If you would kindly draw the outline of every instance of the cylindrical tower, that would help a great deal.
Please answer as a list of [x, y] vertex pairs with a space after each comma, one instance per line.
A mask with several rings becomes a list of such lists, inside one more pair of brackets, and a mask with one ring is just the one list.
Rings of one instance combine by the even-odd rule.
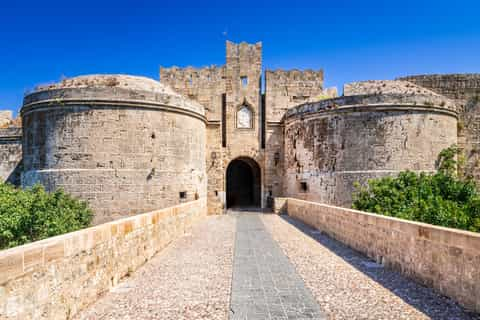
[[457, 115], [454, 104], [442, 96], [422, 93], [418, 94], [379, 93], [374, 94], [349, 96], [326, 100], [315, 103], [305, 104], [289, 110], [285, 120], [285, 173], [284, 192], [286, 196], [350, 207], [355, 182], [364, 183], [369, 179], [389, 175], [394, 175], [403, 170], [424, 171], [434, 171], [437, 157], [441, 150], [457, 143]]
[[66, 79], [60, 83], [40, 88], [25, 97], [21, 112], [24, 124], [23, 131], [24, 172], [22, 176], [22, 185], [26, 187], [40, 182], [49, 190], [60, 188], [89, 202], [95, 213], [96, 224], [120, 217], [144, 212], [200, 198], [206, 196], [205, 148], [206, 140], [206, 123], [203, 107], [175, 93], [168, 87], [148, 78], [120, 75], [93, 75]]

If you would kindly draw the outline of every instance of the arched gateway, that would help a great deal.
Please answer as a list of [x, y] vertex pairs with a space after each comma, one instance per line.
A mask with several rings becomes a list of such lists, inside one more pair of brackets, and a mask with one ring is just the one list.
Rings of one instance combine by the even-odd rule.
[[227, 168], [226, 176], [227, 186], [227, 208], [236, 207], [261, 207], [261, 173], [260, 168], [256, 161], [247, 157], [241, 157], [231, 161]]

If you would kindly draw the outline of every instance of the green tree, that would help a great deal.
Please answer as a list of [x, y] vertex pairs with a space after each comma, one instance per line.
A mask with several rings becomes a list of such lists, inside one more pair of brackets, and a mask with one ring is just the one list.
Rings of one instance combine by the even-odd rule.
[[353, 208], [379, 214], [428, 223], [442, 226], [462, 229], [471, 231], [480, 232], [480, 196], [473, 181], [466, 179], [458, 178], [456, 174], [456, 158], [458, 151], [456, 145], [442, 151], [439, 155], [437, 163], [438, 172], [434, 174], [416, 173], [409, 171], [401, 172], [397, 177], [387, 177], [369, 180], [365, 188], [357, 184], [357, 190], [354, 195]]
[[8, 184], [0, 183], [0, 248], [7, 248], [38, 240], [73, 231], [84, 228], [90, 225], [93, 214], [85, 202], [76, 199], [67, 194], [61, 189], [51, 193], [46, 192], [42, 186], [37, 185], [29, 189], [24, 190], [15, 188]]

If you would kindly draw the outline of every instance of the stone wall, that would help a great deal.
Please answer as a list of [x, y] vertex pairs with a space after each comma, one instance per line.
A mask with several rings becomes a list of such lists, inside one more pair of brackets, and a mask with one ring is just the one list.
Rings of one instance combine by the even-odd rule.
[[477, 98], [472, 98], [467, 100], [459, 115], [458, 128], [458, 145], [462, 150], [465, 162], [459, 167], [461, 174], [469, 177], [473, 177], [480, 186], [480, 96]]
[[[284, 128], [283, 123], [275, 123], [267, 123], [266, 132], [265, 159], [265, 170], [264, 181], [266, 197], [267, 201], [272, 201], [274, 196], [275, 197], [283, 196], [284, 166]], [[271, 207], [272, 203], [268, 203], [268, 206]]]
[[408, 81], [417, 85], [427, 88], [440, 94], [460, 102], [460, 104], [469, 99], [480, 95], [480, 74], [433, 74], [431, 75], [419, 75], [402, 77], [398, 79], [401, 80]]
[[452, 99], [456, 102], [459, 111], [458, 134], [458, 145], [462, 151], [465, 160], [463, 165], [459, 168], [462, 174], [472, 177], [480, 184], [480, 143], [479, 139], [480, 129], [480, 74], [435, 74], [429, 75], [408, 76], [401, 79], [429, 89]]
[[7, 182], [16, 185], [20, 185], [20, 178], [22, 167], [21, 163], [22, 159], [22, 130], [20, 120], [12, 118], [12, 111], [6, 110], [0, 112], [0, 182]]
[[355, 181], [364, 184], [369, 179], [390, 175], [394, 175], [403, 170], [424, 171], [434, 171], [437, 157], [441, 150], [457, 142], [457, 124], [456, 113], [448, 108], [455, 106], [446, 103], [443, 107], [421, 104], [428, 99], [434, 99], [430, 96], [377, 95], [344, 97], [301, 106], [289, 110], [285, 122], [284, 196], [350, 207]]
[[[371, 80], [367, 81], [364, 81], [348, 83], [344, 85], [344, 96], [361, 95], [382, 95], [387, 94], [408, 95], [412, 96], [425, 95], [435, 96], [436, 97], [442, 99], [441, 95], [431, 90], [407, 81], [395, 80]], [[442, 97], [445, 101], [450, 100], [446, 97]]]
[[94, 223], [96, 224], [130, 215], [170, 206], [183, 202], [206, 197], [207, 180], [205, 166], [206, 125], [202, 107], [175, 94], [154, 81], [146, 79], [148, 86], [143, 90], [134, 88], [138, 84], [136, 79], [113, 76], [111, 82], [117, 85], [105, 86], [95, 81], [85, 87], [75, 82], [72, 86], [38, 91], [26, 97], [22, 112], [24, 123], [24, 169], [21, 185], [29, 186], [40, 181], [49, 191], [61, 187], [69, 193], [88, 201], [95, 213]]
[[310, 101], [316, 101], [326, 97], [323, 89], [324, 79], [324, 74], [323, 70], [316, 71], [312, 70], [307, 70], [303, 71], [297, 70], [290, 70], [286, 71], [282, 70], [267, 70], [265, 73], [265, 82], [266, 104], [268, 107], [266, 114], [267, 122], [280, 122], [288, 109], [305, 102]]
[[[288, 198], [286, 206], [289, 215], [304, 222], [368, 256], [389, 268], [394, 269], [426, 286], [432, 287], [439, 292], [456, 300], [467, 308], [480, 312], [480, 272], [478, 268], [480, 264], [480, 234], [419, 223], [343, 208]], [[281, 203], [286, 200], [282, 199], [277, 207], [281, 208]]]
[[160, 82], [168, 85], [177, 92], [184, 96], [196, 101], [205, 107], [206, 115], [207, 119], [211, 121], [221, 121], [221, 102], [222, 94], [225, 93], [225, 67], [210, 66], [202, 68], [186, 67], [187, 68], [171, 67], [167, 68], [163, 67], [160, 68]]
[[168, 208], [119, 220], [94, 227], [36, 242], [0, 252], [0, 318], [24, 320], [33, 319], [70, 319], [80, 310], [97, 300], [99, 296], [106, 292], [117, 284], [120, 279], [130, 274], [174, 240], [189, 232], [192, 226], [206, 216], [206, 198]]
[[22, 128], [0, 128], [0, 182], [7, 182], [19, 186], [22, 167], [21, 163], [22, 161]]
[[0, 113], [0, 128], [2, 128], [9, 125], [12, 119], [12, 111], [8, 110], [1, 110]]

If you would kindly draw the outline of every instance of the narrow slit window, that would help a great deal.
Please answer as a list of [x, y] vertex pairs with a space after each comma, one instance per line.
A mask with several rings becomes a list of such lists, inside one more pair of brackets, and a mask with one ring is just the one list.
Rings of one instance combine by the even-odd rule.
[[300, 182], [300, 188], [302, 192], [307, 192], [308, 190], [308, 186], [307, 182]]
[[247, 87], [248, 83], [248, 77], [246, 76], [242, 76], [241, 79], [241, 83], [242, 87]]
[[183, 191], [179, 192], [179, 198], [182, 199], [182, 200], [187, 198], [187, 193], [186, 191]]

